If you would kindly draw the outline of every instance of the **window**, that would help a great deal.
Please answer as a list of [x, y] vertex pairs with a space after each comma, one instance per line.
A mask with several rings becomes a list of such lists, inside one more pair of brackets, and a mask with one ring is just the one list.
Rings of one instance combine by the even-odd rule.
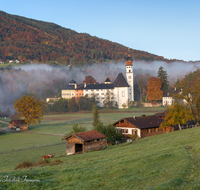
[[149, 129], [148, 128], [147, 133], [151, 133], [151, 129]]
[[160, 129], [156, 128], [156, 132], [160, 131], [158, 130]]
[[128, 129], [123, 129], [123, 133], [128, 133]]
[[101, 95], [104, 95], [104, 93], [101, 93]]
[[125, 92], [123, 90], [122, 92], [122, 97], [126, 96], [125, 95]]
[[131, 76], [127, 77], [130, 79], [131, 79]]
[[129, 70], [129, 74], [131, 71], [132, 70]]

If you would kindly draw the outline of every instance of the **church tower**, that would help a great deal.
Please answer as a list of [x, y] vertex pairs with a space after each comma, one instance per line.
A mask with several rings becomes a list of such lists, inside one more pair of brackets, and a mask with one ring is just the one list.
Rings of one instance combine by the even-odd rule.
[[134, 101], [134, 85], [133, 70], [133, 64], [132, 66], [133, 60], [130, 56], [129, 54], [128, 56], [125, 60], [126, 66], [126, 76], [128, 84], [130, 85], [129, 90], [129, 96], [128, 96], [130, 101]]

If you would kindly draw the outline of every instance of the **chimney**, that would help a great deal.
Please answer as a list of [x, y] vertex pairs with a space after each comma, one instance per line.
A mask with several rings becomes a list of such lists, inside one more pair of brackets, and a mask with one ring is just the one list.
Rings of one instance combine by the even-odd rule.
[[75, 84], [75, 89], [77, 89], [77, 84]]

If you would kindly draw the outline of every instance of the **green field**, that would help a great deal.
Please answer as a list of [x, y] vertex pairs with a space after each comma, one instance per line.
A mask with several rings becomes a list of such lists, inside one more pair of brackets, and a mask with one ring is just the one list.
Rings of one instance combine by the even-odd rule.
[[[0, 182], [0, 188], [5, 189], [200, 189], [200, 181], [199, 177], [200, 171], [200, 144], [199, 140], [200, 132], [200, 128], [193, 128], [185, 130], [159, 135], [138, 140], [130, 144], [126, 143], [120, 145], [116, 145], [104, 150], [69, 156], [57, 156], [51, 160], [59, 159], [63, 162], [57, 165], [40, 167], [34, 167], [30, 169], [17, 170], [3, 171], [0, 172], [0, 177], [4, 180], [3, 176], [7, 175], [11, 178], [16, 177], [20, 177], [22, 181], [22, 176], [26, 175], [28, 179], [36, 180], [40, 180], [40, 182], [25, 182], [27, 183], [17, 182], [13, 183], [9, 182]], [[11, 163], [12, 160], [20, 161], [20, 154], [12, 154], [12, 158], [8, 159], [11, 155], [7, 154], [7, 157], [4, 157], [5, 161]], [[34, 152], [27, 151], [26, 154], [31, 156], [33, 160], [37, 158]], [[37, 154], [41, 153], [38, 148]]]
[[[172, 189], [200, 189], [200, 181], [199, 177], [200, 171], [200, 127], [158, 135], [137, 140], [132, 143], [127, 143], [111, 146], [101, 151], [93, 151], [82, 154], [67, 156], [65, 152], [66, 148], [65, 144], [56, 145], [54, 144], [65, 142], [61, 140], [63, 135], [71, 130], [72, 124], [78, 123], [84, 126], [89, 130], [92, 128], [92, 113], [78, 114], [46, 115], [40, 125], [31, 126], [29, 132], [9, 133], [5, 133], [0, 136], [0, 153], [6, 151], [10, 151], [10, 153], [0, 154], [0, 189], [80, 189]], [[41, 166], [18, 170], [13, 170], [17, 165], [25, 160], [33, 162], [37, 161], [42, 155], [55, 153], [55, 158], [50, 159], [51, 165]], [[120, 118], [141, 115], [141, 113], [128, 113], [122, 112], [120, 113], [100, 113], [100, 119], [105, 123], [112, 123]], [[4, 176], [9, 176], [10, 180], [19, 176], [21, 182], [4, 182]], [[29, 180], [38, 180], [41, 182], [22, 182], [25, 174]], [[51, 164], [57, 159], [63, 162], [55, 165]], [[19, 149], [25, 149], [27, 150], [14, 151]]]

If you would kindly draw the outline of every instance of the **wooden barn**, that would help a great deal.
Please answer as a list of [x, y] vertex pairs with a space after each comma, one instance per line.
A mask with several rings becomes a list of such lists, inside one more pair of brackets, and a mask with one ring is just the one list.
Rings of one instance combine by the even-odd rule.
[[174, 127], [172, 126], [168, 126], [167, 128], [163, 129], [159, 128], [160, 125], [163, 120], [163, 118], [159, 116], [155, 115], [147, 116], [143, 115], [139, 117], [133, 117], [123, 118], [119, 120], [112, 124], [116, 127], [116, 129], [117, 131], [122, 133], [124, 135], [135, 135], [139, 138], [142, 138], [155, 135], [174, 131]]
[[29, 126], [25, 121], [26, 120], [11, 120], [9, 126], [10, 124], [10, 129], [14, 129], [18, 131], [23, 130], [28, 130]]
[[81, 133], [72, 134], [62, 139], [63, 140], [67, 140], [66, 145], [66, 149], [67, 155], [69, 155], [77, 153], [84, 153], [87, 151], [95, 150], [99, 150], [99, 149], [103, 148], [104, 138], [105, 140], [106, 136], [94, 130], [93, 131], [79, 132]]

